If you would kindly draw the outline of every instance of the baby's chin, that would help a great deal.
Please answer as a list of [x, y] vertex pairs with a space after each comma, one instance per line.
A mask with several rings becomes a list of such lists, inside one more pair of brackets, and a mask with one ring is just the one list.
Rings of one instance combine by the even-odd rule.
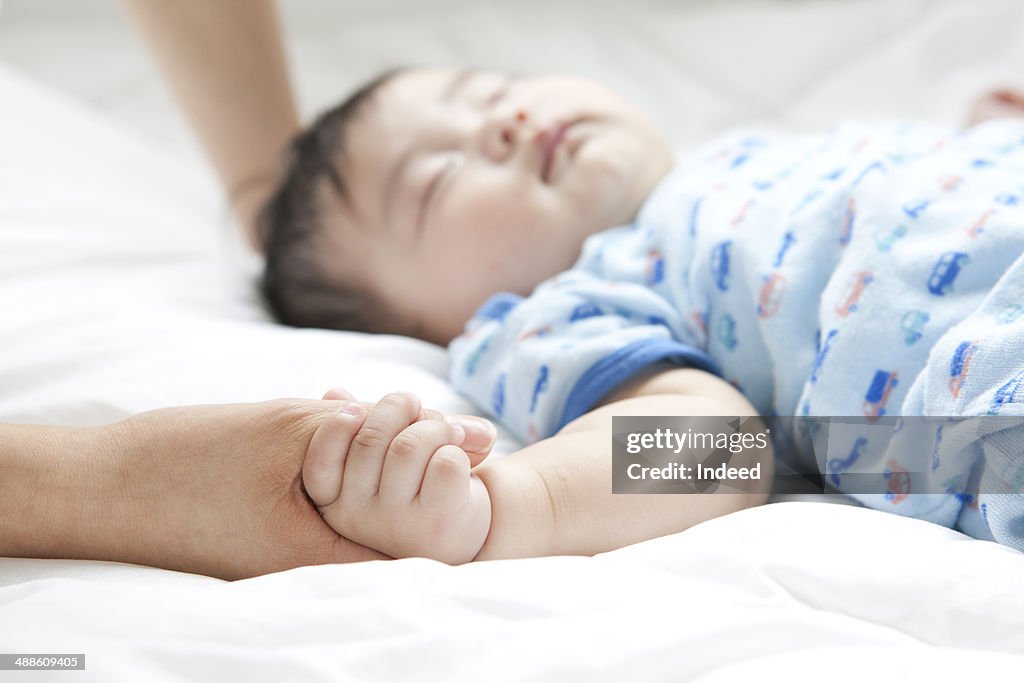
[[586, 232], [586, 237], [600, 232], [631, 223], [635, 220], [650, 191], [632, 191], [632, 188], [625, 188], [620, 185], [594, 201], [600, 201], [605, 204], [604, 209]]
[[632, 222], [655, 187], [670, 171], [673, 163], [672, 156], [666, 149], [663, 153], [656, 153], [645, 162], [624, 163], [623, 159], [612, 154], [613, 150], [608, 150], [610, 158], [586, 160], [581, 158], [580, 181], [584, 180], [582, 163], [590, 161], [588, 190], [583, 202], [584, 206], [592, 209], [591, 234]]

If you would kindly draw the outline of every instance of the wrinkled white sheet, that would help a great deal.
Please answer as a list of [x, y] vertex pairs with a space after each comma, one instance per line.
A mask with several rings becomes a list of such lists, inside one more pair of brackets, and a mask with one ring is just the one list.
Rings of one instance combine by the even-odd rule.
[[[1024, 556], [938, 527], [853, 507], [787, 502], [715, 520], [684, 533], [593, 558], [548, 558], [451, 568], [421, 560], [301, 569], [234, 584], [147, 568], [96, 562], [0, 560], [0, 642], [4, 651], [86, 652], [87, 668], [80, 680], [705, 680], [979, 680], [1019, 676], [1024, 658]], [[73, 2], [41, 4], [15, 0], [0, 19], [0, 53], [106, 110], [121, 124], [114, 126], [4, 67], [0, 71], [0, 420], [91, 425], [161, 405], [308, 396], [340, 382], [368, 399], [393, 389], [415, 389], [434, 405], [451, 410], [469, 409], [445, 384], [443, 352], [422, 342], [330, 332], [285, 330], [269, 323], [247, 287], [254, 265], [241, 257], [207, 175], [184, 154], [150, 145], [125, 130], [133, 125], [182, 145], [183, 128], [153, 79], [120, 53], [127, 29], [111, 22], [62, 21], [51, 9], [104, 5]], [[498, 64], [530, 70], [571, 67], [603, 78], [649, 107], [683, 147], [734, 125], [819, 126], [847, 116], [918, 117], [955, 121], [977, 89], [1024, 76], [1024, 6], [1014, 0], [846, 0], [670, 3], [645, 0], [625, 19], [619, 2], [432, 3], [383, 0], [377, 4], [285, 2], [306, 102], [313, 109], [376, 68], [407, 61]], [[67, 675], [34, 672], [24, 680], [67, 680]], [[90, 58], [58, 59], [60, 50]]]
[[1024, 665], [1024, 555], [922, 522], [855, 507], [814, 503], [779, 503], [714, 520], [686, 532], [593, 558], [559, 557], [450, 567], [426, 560], [305, 568], [234, 583], [133, 566], [67, 561], [0, 560], [0, 640], [7, 651], [37, 650], [42, 641], [49, 651], [85, 652], [87, 679], [223, 681], [229, 672], [232, 680], [642, 681], [923, 680], [1013, 680]]

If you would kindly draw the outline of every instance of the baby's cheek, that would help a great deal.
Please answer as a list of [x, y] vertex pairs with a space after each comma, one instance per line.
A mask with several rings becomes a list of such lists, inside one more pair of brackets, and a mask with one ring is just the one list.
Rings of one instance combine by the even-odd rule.
[[471, 272], [480, 285], [489, 289], [488, 294], [501, 290], [527, 293], [542, 280], [571, 266], [577, 258], [580, 247], [576, 225], [581, 219], [563, 198], [549, 188], [523, 182], [515, 184], [478, 185], [477, 189], [489, 188], [493, 191], [461, 195], [457, 204], [458, 211], [453, 210], [446, 212], [439, 227], [436, 250], [444, 253], [443, 261], [460, 273], [459, 287], [470, 286]]

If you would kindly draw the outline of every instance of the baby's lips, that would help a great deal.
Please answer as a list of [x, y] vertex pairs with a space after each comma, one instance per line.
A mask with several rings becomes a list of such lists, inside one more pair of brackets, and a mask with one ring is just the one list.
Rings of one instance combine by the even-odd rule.
[[465, 415], [456, 415], [445, 418], [449, 423], [462, 429], [466, 435], [461, 445], [464, 450], [470, 452], [485, 453], [492, 448], [496, 440], [496, 429], [490, 421], [478, 417]]

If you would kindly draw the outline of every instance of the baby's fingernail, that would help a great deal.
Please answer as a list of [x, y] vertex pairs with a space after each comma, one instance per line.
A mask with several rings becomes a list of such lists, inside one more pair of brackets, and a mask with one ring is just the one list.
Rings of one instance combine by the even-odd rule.
[[452, 420], [446, 420], [450, 431], [450, 440], [453, 445], [461, 446], [466, 440], [466, 432], [462, 425], [458, 421]]
[[363, 416], [363, 408], [357, 403], [345, 403], [338, 409], [338, 413], [340, 414], [352, 416]]
[[492, 445], [496, 439], [496, 429], [490, 421], [484, 419], [471, 416], [460, 415], [454, 416], [450, 419], [451, 423], [460, 425], [465, 432], [465, 437], [464, 446], [480, 449], [486, 448]]

